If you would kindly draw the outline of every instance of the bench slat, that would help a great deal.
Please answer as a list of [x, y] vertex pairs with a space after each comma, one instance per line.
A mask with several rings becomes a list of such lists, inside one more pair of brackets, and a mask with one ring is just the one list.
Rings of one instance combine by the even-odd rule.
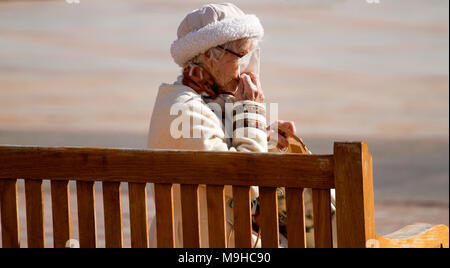
[[128, 183], [129, 197], [130, 222], [131, 240], [131, 246], [134, 248], [149, 248], [148, 227], [147, 200], [147, 192], [146, 183]]
[[252, 229], [251, 210], [251, 206], [250, 187], [246, 186], [233, 186], [233, 207], [234, 219], [235, 241], [235, 248], [252, 248]]
[[52, 210], [53, 228], [53, 232], [54, 248], [65, 248], [67, 241], [71, 239], [70, 207], [69, 181], [51, 181], [51, 194]]
[[314, 234], [315, 248], [332, 248], [333, 246], [332, 234], [331, 211], [331, 201], [330, 190], [326, 190], [312, 189], [313, 207], [314, 229]]
[[42, 180], [25, 180], [26, 209], [27, 227], [27, 239], [29, 248], [44, 248], [45, 246], [44, 215], [43, 199], [42, 188]]
[[226, 224], [225, 203], [225, 199], [224, 186], [207, 185], [207, 200], [208, 222], [209, 244], [209, 248], [227, 248], [226, 231]]
[[183, 238], [183, 247], [188, 248], [200, 248], [201, 246], [200, 240], [199, 209], [199, 190], [198, 185], [181, 185], [180, 188], [181, 198], [182, 216]]
[[2, 239], [2, 247], [7, 248], [20, 248], [19, 224], [18, 211], [17, 186], [17, 179], [5, 179], [0, 181], [0, 205], [1, 217]]
[[304, 188], [286, 188], [286, 198], [287, 220], [288, 248], [306, 248], [305, 223], [304, 197]]
[[274, 187], [259, 187], [260, 201], [260, 217], [261, 239], [261, 246], [264, 248], [279, 248], [279, 231], [278, 214], [278, 210], [277, 189]]
[[105, 244], [106, 248], [123, 248], [123, 231], [122, 218], [121, 195], [121, 182], [103, 182], [103, 195], [104, 213], [105, 235]]
[[[136, 182], [186, 184], [203, 184], [278, 187], [298, 187], [327, 189], [334, 188], [334, 159], [332, 155], [310, 155], [267, 153], [227, 152], [209, 152], [187, 151], [141, 150], [100, 148], [48, 147], [0, 146], [0, 178], [39, 178], [44, 177], [48, 179], [99, 181], [113, 181]], [[209, 179], [217, 177], [218, 172], [222, 177], [217, 180]], [[283, 174], [275, 167], [283, 167]], [[252, 169], [247, 168], [251, 163]], [[199, 177], [199, 170], [203, 172]]]
[[95, 189], [94, 182], [86, 181], [77, 181], [77, 198], [78, 214], [79, 236], [80, 247], [85, 248], [95, 248], [97, 245], [97, 238], [95, 204]]
[[157, 244], [158, 248], [174, 248], [175, 244], [174, 237], [174, 226], [173, 203], [173, 188], [172, 184], [160, 184], [156, 183], [155, 186], [155, 198], [156, 216], [157, 238]]

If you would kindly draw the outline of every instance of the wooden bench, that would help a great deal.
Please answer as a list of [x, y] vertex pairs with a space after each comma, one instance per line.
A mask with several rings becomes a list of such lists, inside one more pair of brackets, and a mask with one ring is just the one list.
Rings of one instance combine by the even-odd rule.
[[205, 184], [207, 189], [209, 238], [210, 247], [226, 247], [225, 223], [224, 185], [233, 185], [235, 242], [236, 247], [251, 247], [251, 233], [250, 186], [259, 186], [261, 206], [260, 222], [262, 247], [274, 248], [279, 246], [278, 220], [276, 187], [286, 187], [288, 247], [305, 247], [303, 188], [312, 188], [313, 194], [315, 247], [332, 247], [332, 231], [330, 203], [330, 189], [336, 190], [337, 247], [448, 247], [448, 227], [443, 225], [416, 224], [384, 237], [376, 236], [375, 231], [372, 165], [372, 159], [365, 142], [335, 142], [333, 155], [312, 155], [267, 153], [211, 152], [59, 147], [0, 146], [0, 199], [2, 242], [3, 247], [20, 247], [17, 179], [24, 179], [26, 202], [27, 239], [28, 247], [45, 247], [42, 180], [50, 180], [53, 224], [54, 247], [64, 247], [71, 236], [69, 181], [76, 181], [79, 237], [80, 247], [97, 247], [94, 188], [94, 181], [101, 181], [103, 190], [105, 234], [105, 247], [123, 247], [121, 195], [121, 182], [128, 182], [131, 242], [132, 247], [149, 247], [147, 199], [147, 183], [155, 183], [155, 198], [158, 247], [174, 247], [173, 184], [180, 184], [182, 197], [183, 238], [185, 247], [201, 247], [198, 217], [198, 185]]

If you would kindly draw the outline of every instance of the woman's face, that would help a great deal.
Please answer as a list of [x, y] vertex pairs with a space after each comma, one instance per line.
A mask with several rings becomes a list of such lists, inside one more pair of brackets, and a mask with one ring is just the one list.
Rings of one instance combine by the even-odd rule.
[[[239, 72], [238, 63], [239, 57], [231, 53], [224, 51], [224, 53], [220, 60], [217, 62], [211, 59], [205, 53], [201, 53], [202, 59], [206, 66], [204, 66], [209, 73], [214, 77], [215, 81], [224, 91], [234, 94], [237, 89], [239, 82]], [[241, 55], [244, 55], [253, 50], [254, 46], [254, 42], [248, 41], [236, 40], [238, 45], [232, 46], [228, 49], [232, 51]], [[237, 47], [234, 50], [233, 47]]]

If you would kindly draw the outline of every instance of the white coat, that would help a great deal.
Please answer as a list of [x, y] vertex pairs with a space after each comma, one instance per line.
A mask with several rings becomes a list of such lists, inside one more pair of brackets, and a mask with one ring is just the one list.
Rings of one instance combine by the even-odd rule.
[[[227, 138], [223, 126], [225, 122], [211, 110], [206, 101], [193, 89], [182, 84], [182, 76], [179, 76], [177, 80], [172, 84], [162, 84], [157, 95], [150, 123], [148, 138], [148, 149], [179, 149], [207, 151], [235, 151], [258, 152], [267, 152], [267, 133], [261, 129], [250, 127], [246, 128], [246, 136]], [[171, 126], [179, 115], [171, 115], [170, 111], [174, 104], [183, 104], [190, 108], [189, 118], [193, 123], [190, 130], [199, 129], [204, 133], [200, 138], [174, 138], [170, 130]], [[180, 191], [179, 185], [173, 185], [174, 209], [175, 247], [182, 247], [183, 243], [182, 234]], [[206, 196], [205, 185], [199, 186], [201, 245], [203, 247], [208, 247], [208, 230]], [[226, 209], [227, 222], [233, 222], [232, 211], [229, 203], [231, 200], [231, 187], [226, 186], [225, 189], [227, 211]], [[150, 215], [150, 242], [152, 247], [156, 247], [156, 220], [154, 216]], [[231, 97], [221, 95], [214, 101], [223, 107], [225, 102], [235, 100]], [[227, 233], [231, 237], [229, 246], [234, 247], [231, 229], [231, 225], [227, 223]], [[258, 194], [257, 187], [252, 187], [252, 197], [255, 198]], [[150, 200], [154, 200], [153, 184], [150, 193]], [[201, 124], [196, 124], [195, 122], [201, 122]]]

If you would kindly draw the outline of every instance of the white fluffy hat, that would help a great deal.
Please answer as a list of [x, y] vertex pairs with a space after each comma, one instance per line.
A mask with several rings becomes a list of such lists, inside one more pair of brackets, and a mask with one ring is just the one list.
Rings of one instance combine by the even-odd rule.
[[195, 56], [208, 50], [208, 49], [225, 43], [243, 38], [254, 37], [262, 38], [264, 34], [264, 30], [258, 18], [252, 14], [246, 14], [236, 6], [230, 3], [224, 3], [222, 4], [207, 4], [200, 8], [189, 13], [180, 24], [177, 33], [178, 39], [173, 42], [170, 49], [173, 59], [179, 66], [184, 67], [187, 62]]

